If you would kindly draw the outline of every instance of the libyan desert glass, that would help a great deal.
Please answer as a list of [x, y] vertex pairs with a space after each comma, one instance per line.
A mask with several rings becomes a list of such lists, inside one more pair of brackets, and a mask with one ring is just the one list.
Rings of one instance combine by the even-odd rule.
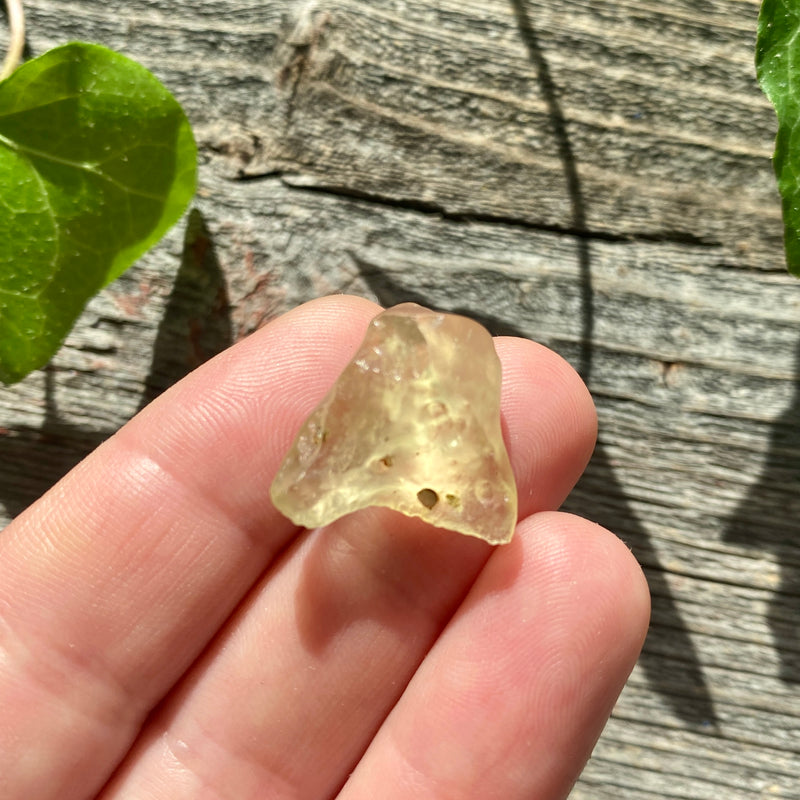
[[385, 311], [374, 318], [358, 351], [321, 403], [304, 422], [271, 487], [273, 504], [296, 524], [311, 528], [328, 524], [344, 515], [369, 506], [387, 507], [438, 526], [498, 544], [511, 540], [518, 515], [516, 488], [500, 425], [501, 367], [490, 334], [477, 323], [465, 317], [429, 310], [408, 302]]

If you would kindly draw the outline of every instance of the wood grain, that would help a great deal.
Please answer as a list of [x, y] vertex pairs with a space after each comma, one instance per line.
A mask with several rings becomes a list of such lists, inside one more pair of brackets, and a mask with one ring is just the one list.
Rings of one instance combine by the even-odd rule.
[[595, 458], [566, 506], [606, 525], [627, 540], [646, 569], [653, 595], [653, 622], [645, 651], [573, 796], [577, 800], [673, 798], [797, 798], [800, 793], [800, 286], [784, 272], [779, 204], [769, 163], [775, 116], [758, 90], [752, 64], [757, 0], [318, 0], [314, 2], [231, 0], [29, 1], [29, 54], [76, 37], [106, 43], [149, 65], [180, 99], [194, 124], [201, 150], [200, 190], [191, 220], [91, 303], [51, 367], [0, 393], [0, 505], [11, 518], [157, 392], [212, 354], [305, 298], [336, 291], [358, 292], [387, 304], [409, 299], [472, 314], [498, 332], [530, 336], [560, 351], [581, 371], [599, 405], [600, 440]]

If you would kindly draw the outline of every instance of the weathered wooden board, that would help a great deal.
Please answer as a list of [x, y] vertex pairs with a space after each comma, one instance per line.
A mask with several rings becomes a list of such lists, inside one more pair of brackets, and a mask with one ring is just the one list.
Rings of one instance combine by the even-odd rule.
[[769, 161], [775, 121], [757, 88], [752, 65], [757, 0], [278, 0], [73, 0], [29, 0], [30, 54], [75, 37], [103, 42], [147, 64], [174, 90], [192, 118], [201, 148], [201, 187], [190, 221], [93, 302], [50, 368], [0, 392], [0, 507], [9, 519], [163, 387], [272, 316], [312, 296], [345, 290], [391, 303], [407, 298], [471, 313], [499, 332], [528, 335], [560, 351], [580, 370], [595, 396], [600, 414], [600, 444], [588, 472], [566, 505], [620, 533], [644, 564], [653, 594], [653, 624], [643, 655], [573, 798], [797, 798], [800, 789], [800, 285], [783, 271], [779, 207]]

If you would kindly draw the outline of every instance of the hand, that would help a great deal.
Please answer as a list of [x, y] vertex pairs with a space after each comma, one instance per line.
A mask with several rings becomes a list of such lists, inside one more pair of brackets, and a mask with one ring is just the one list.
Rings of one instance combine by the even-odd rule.
[[504, 370], [503, 411], [510, 453], [520, 492], [520, 521], [513, 543], [497, 548], [381, 509], [367, 509], [316, 532], [301, 532], [272, 508], [267, 488], [298, 427], [344, 367], [378, 308], [362, 299], [339, 297], [315, 301], [285, 315], [199, 369], [144, 410], [0, 534], [0, 793], [6, 800], [249, 798], [368, 800], [544, 800], [565, 797], [586, 760], [640, 651], [650, 606], [643, 575], [626, 547], [610, 533], [583, 519], [555, 512], [585, 466], [593, 446], [596, 422], [590, 398], [576, 374], [556, 354], [525, 340], [497, 339]]

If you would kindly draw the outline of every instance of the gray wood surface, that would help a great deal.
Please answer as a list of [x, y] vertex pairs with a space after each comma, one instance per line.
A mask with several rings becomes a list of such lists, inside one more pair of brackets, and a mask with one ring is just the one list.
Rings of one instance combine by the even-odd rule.
[[497, 332], [516, 333], [544, 342], [571, 360], [589, 383], [600, 413], [597, 455], [567, 505], [622, 535], [646, 569], [653, 596], [653, 622], [642, 657], [572, 798], [615, 798], [800, 798], [800, 285], [784, 272], [779, 204], [769, 163], [775, 120], [755, 81], [752, 63], [757, 0], [208, 0], [28, 0], [29, 54], [75, 38], [104, 42], [150, 66], [182, 101], [195, 127], [201, 154], [200, 190], [188, 222], [92, 302], [50, 368], [0, 392], [0, 507], [10, 519], [166, 385], [271, 317], [312, 296], [341, 291], [360, 293], [388, 305], [407, 298], [472, 314]]

